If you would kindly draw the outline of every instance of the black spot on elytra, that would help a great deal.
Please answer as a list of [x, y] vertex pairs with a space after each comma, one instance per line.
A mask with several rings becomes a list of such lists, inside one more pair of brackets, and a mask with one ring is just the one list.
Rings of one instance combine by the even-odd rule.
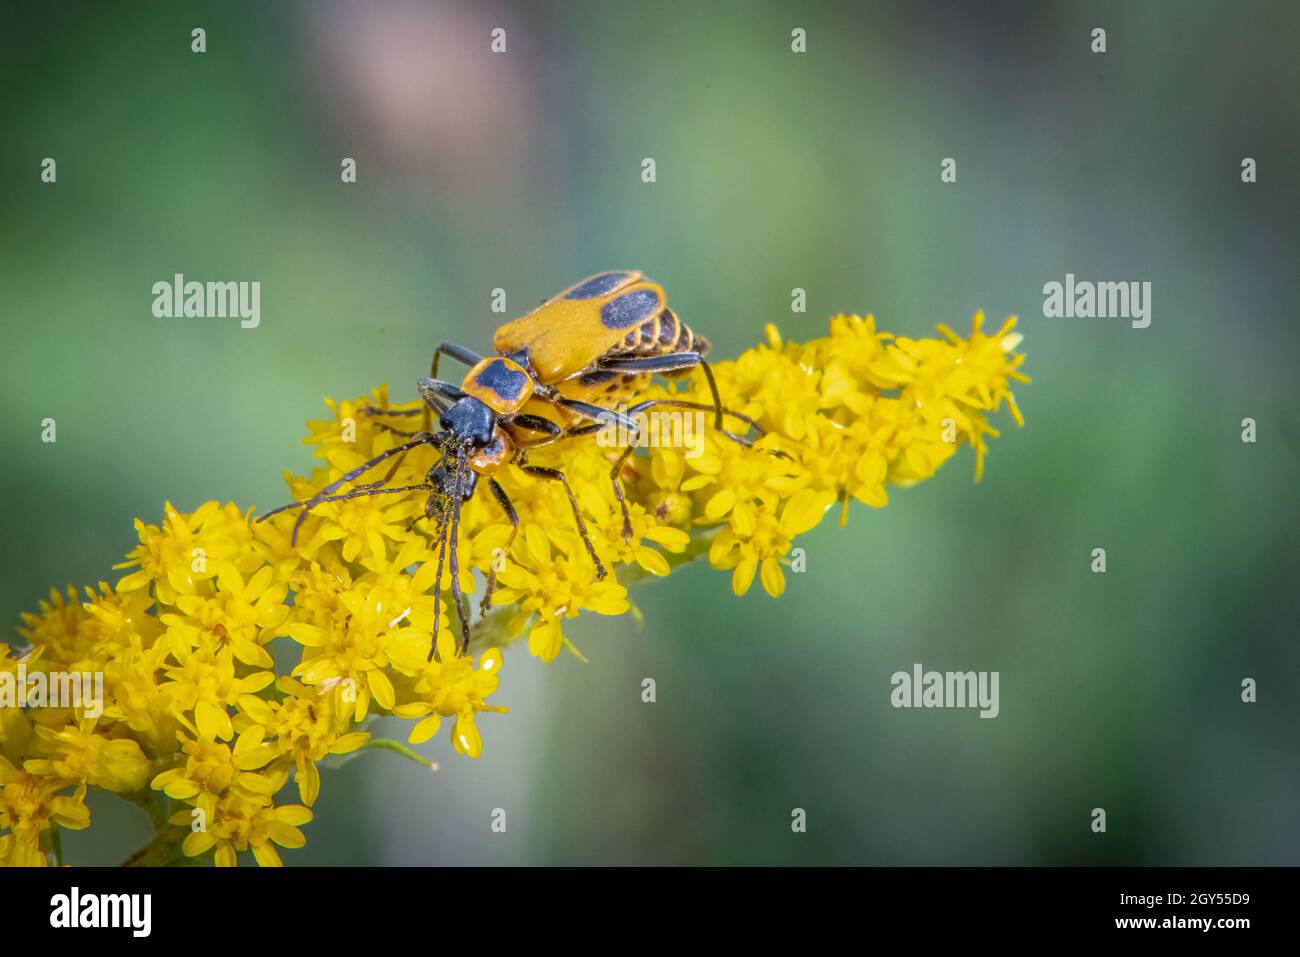
[[574, 300], [596, 298], [614, 290], [627, 278], [628, 272], [607, 272], [593, 277], [587, 280], [567, 293], [564, 298]]
[[619, 296], [607, 303], [601, 310], [601, 320], [606, 327], [613, 329], [624, 329], [643, 322], [661, 306], [659, 294], [650, 289], [637, 289]]

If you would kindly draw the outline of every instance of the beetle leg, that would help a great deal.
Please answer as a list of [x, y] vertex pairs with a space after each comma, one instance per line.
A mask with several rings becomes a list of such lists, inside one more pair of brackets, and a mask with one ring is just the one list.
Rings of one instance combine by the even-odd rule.
[[561, 482], [564, 487], [572, 508], [578, 530], [586, 548], [597, 570], [597, 578], [603, 580], [607, 575], [607, 571], [596, 552], [580, 510], [580, 508], [572, 489], [562, 471], [548, 467], [531, 465], [521, 465], [522, 470], [527, 474]]
[[358, 410], [361, 414], [369, 416], [403, 416], [419, 414], [422, 410], [420, 409], [404, 409], [382, 408], [370, 406], [362, 406]]
[[438, 373], [439, 357], [444, 354], [462, 363], [468, 367], [472, 367], [482, 360], [482, 357], [465, 347], [452, 343], [441, 343], [435, 351], [432, 360], [430, 377], [436, 379]]
[[[620, 479], [622, 469], [637, 446], [630, 444], [624, 447], [611, 470], [610, 477], [623, 517], [623, 534], [625, 541], [630, 544], [633, 532], [630, 514]], [[599, 422], [573, 428], [564, 433], [566, 437], [587, 435], [601, 431], [609, 426], [609, 422]], [[634, 436], [639, 434], [639, 430], [634, 421], [629, 421], [628, 429]]]
[[[504, 547], [504, 554], [508, 555], [519, 530], [520, 522], [517, 512], [504, 488], [495, 479], [489, 478], [489, 486], [493, 494], [512, 526], [511, 531]], [[491, 607], [492, 596], [496, 586], [497, 571], [495, 558], [491, 564], [483, 598], [480, 604], [480, 610], [484, 615]]]
[[[665, 374], [700, 367], [704, 373], [713, 401], [713, 406], [675, 402], [680, 407], [699, 408], [715, 412], [715, 428], [742, 444], [750, 444], [728, 432], [724, 426], [724, 415], [730, 415], [745, 421], [756, 429], [760, 436], [764, 433], [752, 419], [727, 409], [722, 404], [715, 377], [710, 366], [698, 352], [691, 351], [655, 356], [627, 357], [609, 357], [597, 361], [596, 368], [607, 371], [648, 374]], [[646, 407], [644, 403], [632, 408], [640, 410]]]
[[[435, 351], [432, 358], [430, 376], [431, 380], [437, 380], [440, 355], [444, 354], [470, 367], [474, 366], [482, 358], [471, 350], [453, 343], [441, 343]], [[426, 408], [423, 412], [423, 428], [427, 431], [431, 426], [431, 418], [430, 411]]]

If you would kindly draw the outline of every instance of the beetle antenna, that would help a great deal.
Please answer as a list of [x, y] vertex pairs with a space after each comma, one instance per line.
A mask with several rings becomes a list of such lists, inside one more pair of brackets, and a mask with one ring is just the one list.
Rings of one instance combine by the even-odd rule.
[[465, 612], [465, 606], [461, 589], [458, 571], [458, 532], [462, 501], [462, 492], [467, 466], [467, 451], [462, 448], [458, 453], [456, 462], [454, 486], [454, 502], [451, 522], [450, 567], [452, 591], [461, 625], [462, 639], [459, 653], [463, 655], [468, 652], [470, 636], [468, 619]]
[[[439, 548], [435, 581], [435, 597], [434, 616], [437, 623], [441, 604], [441, 584], [444, 567], [444, 556], [449, 554], [451, 583], [453, 599], [461, 625], [462, 637], [457, 654], [463, 654], [469, 647], [469, 627], [458, 575], [458, 529], [465, 474], [467, 470], [467, 451], [463, 448], [456, 448], [452, 474], [453, 478], [452, 494], [448, 496], [438, 517], [439, 531]], [[437, 649], [437, 631], [433, 636], [428, 660], [442, 661]]]
[[438, 521], [439, 548], [438, 552], [435, 581], [434, 628], [428, 660], [441, 662], [441, 658], [437, 648], [437, 642], [440, 625], [441, 582], [442, 578], [444, 556], [446, 549], [448, 524], [447, 517], [447, 510], [451, 504], [449, 498], [443, 505]]
[[306, 506], [295, 522], [291, 538], [291, 545], [296, 546], [296, 540], [301, 526], [314, 507], [322, 502], [343, 500], [332, 494], [344, 485], [354, 480], [379, 463], [395, 456], [397, 461], [383, 479], [357, 487], [353, 491], [359, 492], [378, 488], [388, 484], [396, 474], [397, 469], [407, 452], [421, 445], [432, 443], [436, 437], [427, 433], [419, 433], [410, 441], [390, 449], [373, 458], [328, 484], [311, 498], [276, 508], [260, 516], [256, 521], [261, 522], [286, 510]]

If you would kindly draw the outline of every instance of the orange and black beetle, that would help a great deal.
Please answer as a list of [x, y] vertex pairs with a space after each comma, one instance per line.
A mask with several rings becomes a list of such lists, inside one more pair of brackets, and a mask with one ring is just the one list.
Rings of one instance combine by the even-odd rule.
[[[704, 359], [709, 341], [693, 333], [666, 304], [663, 288], [636, 271], [605, 272], [585, 279], [496, 331], [493, 343], [498, 354], [484, 358], [461, 346], [443, 343], [435, 351], [430, 376], [416, 383], [425, 405], [422, 410], [366, 409], [367, 414], [386, 416], [425, 415], [424, 429], [402, 443], [333, 481], [311, 499], [282, 506], [262, 516], [261, 520], [288, 509], [303, 507], [293, 530], [293, 542], [309, 511], [318, 504], [363, 496], [428, 490], [425, 515], [437, 522], [439, 545], [435, 603], [439, 600], [444, 555], [449, 550], [451, 585], [461, 624], [461, 653], [469, 644], [469, 621], [459, 583], [457, 549], [460, 504], [471, 497], [483, 477], [512, 526], [507, 551], [519, 527], [518, 513], [493, 473], [513, 463], [532, 476], [560, 482], [567, 493], [579, 532], [601, 580], [608, 574], [594, 548], [573, 492], [562, 470], [527, 463], [527, 450], [568, 437], [594, 433], [615, 423], [636, 436], [635, 415], [657, 405], [715, 411], [717, 428], [736, 442], [750, 443], [724, 429], [724, 415], [730, 415], [762, 434], [754, 420], [723, 408], [712, 372]], [[678, 375], [698, 365], [704, 372], [714, 400], [712, 405], [669, 399], [649, 399], [620, 412], [597, 402], [620, 403], [635, 395], [654, 374]], [[397, 488], [387, 487], [407, 451], [428, 443], [442, 453], [422, 484]], [[629, 539], [633, 529], [618, 475], [635, 446], [627, 446], [609, 473], [624, 517], [623, 534]], [[437, 379], [438, 361], [443, 354], [471, 367], [459, 386]], [[379, 463], [397, 458], [384, 479], [333, 495]], [[491, 572], [480, 609], [488, 610], [496, 581]], [[438, 412], [440, 432], [431, 431], [431, 412]], [[435, 639], [429, 656], [437, 656]]]

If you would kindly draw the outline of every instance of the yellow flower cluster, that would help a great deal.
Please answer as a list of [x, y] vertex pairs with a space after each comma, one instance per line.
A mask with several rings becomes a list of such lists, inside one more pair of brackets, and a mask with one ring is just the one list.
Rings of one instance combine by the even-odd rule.
[[[770, 596], [781, 595], [791, 541], [849, 498], [882, 508], [889, 485], [906, 486], [927, 478], [964, 443], [975, 447], [977, 479], [991, 428], [985, 418], [1005, 402], [1020, 423], [1010, 383], [1024, 380], [1013, 319], [989, 337], [978, 314], [966, 339], [941, 326], [944, 339], [908, 339], [877, 331], [872, 317], [835, 316], [828, 337], [788, 344], [769, 325], [766, 343], [713, 368], [726, 405], [760, 423], [767, 434], [749, 448], [718, 433], [706, 413], [701, 446], [658, 445], [628, 459], [622, 473], [633, 533], [627, 539], [609, 471], [619, 451], [597, 437], [572, 438], [531, 453], [529, 462], [564, 469], [609, 576], [598, 581], [562, 486], [507, 468], [497, 476], [516, 506], [523, 529], [508, 549], [511, 527], [495, 500], [482, 490], [464, 505], [459, 526], [460, 585], [472, 595], [496, 572], [495, 610], [475, 626], [474, 655], [458, 656], [446, 593], [435, 612], [436, 531], [423, 519], [424, 492], [360, 497], [316, 506], [292, 543], [295, 511], [256, 523], [250, 510], [210, 501], [187, 515], [167, 505], [161, 526], [136, 522], [140, 543], [119, 567], [133, 569], [114, 586], [52, 594], [19, 628], [27, 647], [0, 646], [0, 676], [10, 687], [57, 673], [103, 674], [100, 707], [0, 707], [0, 864], [39, 865], [56, 858], [58, 829], [88, 826], [87, 788], [117, 793], [152, 813], [159, 836], [137, 859], [161, 862], [180, 854], [230, 866], [246, 850], [263, 866], [281, 863], [276, 847], [299, 847], [321, 787], [319, 766], [330, 757], [379, 745], [364, 728], [380, 714], [410, 720], [409, 742], [427, 742], [447, 719], [454, 751], [476, 758], [483, 747], [477, 721], [498, 684], [503, 645], [526, 635], [530, 653], [549, 662], [568, 644], [562, 625], [584, 612], [616, 616], [629, 610], [626, 585], [706, 553], [713, 567], [730, 571], [734, 593], [745, 594], [756, 576]], [[399, 443], [410, 419], [369, 415], [365, 407], [392, 408], [384, 387], [354, 402], [329, 402], [334, 415], [308, 425], [320, 464], [309, 478], [286, 475], [294, 500], [307, 499], [340, 476]], [[426, 444], [401, 458], [390, 486], [419, 485], [439, 454]], [[646, 388], [644, 396], [710, 403], [702, 376]], [[385, 479], [386, 462], [357, 484]], [[277, 673], [273, 642], [281, 660], [297, 660]], [[292, 777], [298, 801], [281, 795]]]

